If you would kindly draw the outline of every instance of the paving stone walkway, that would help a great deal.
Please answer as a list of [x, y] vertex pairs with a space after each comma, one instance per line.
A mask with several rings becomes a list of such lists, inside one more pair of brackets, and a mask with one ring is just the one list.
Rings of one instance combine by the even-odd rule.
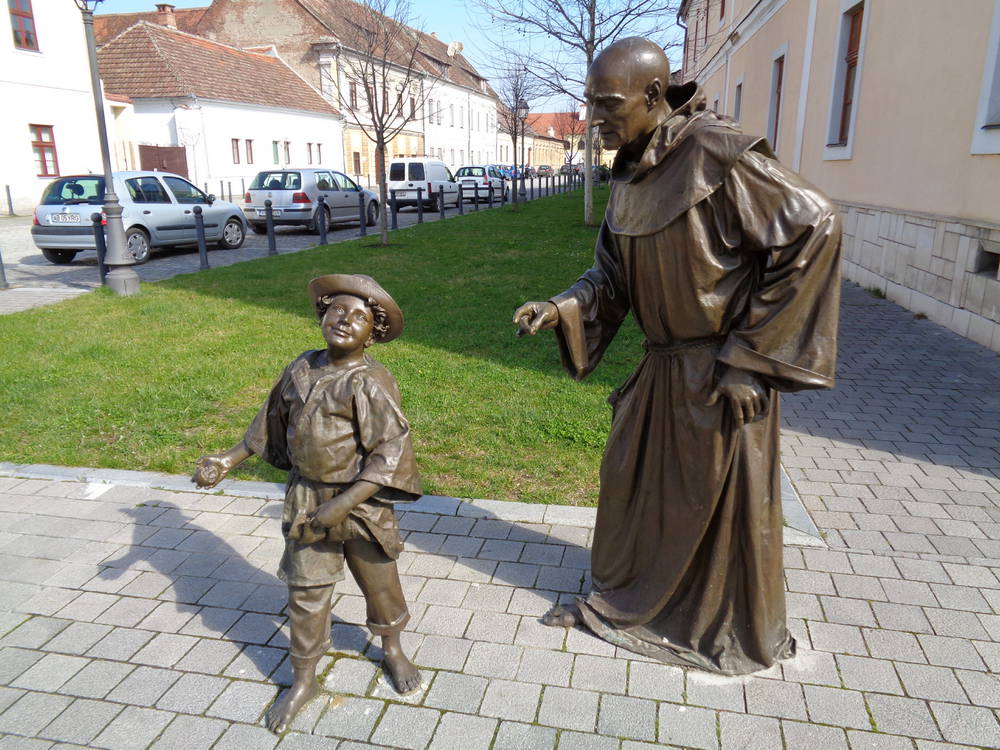
[[784, 397], [783, 464], [825, 540], [826, 547], [785, 545], [789, 624], [799, 643], [798, 657], [750, 678], [722, 678], [655, 663], [578, 631], [544, 628], [537, 619], [551, 604], [587, 590], [592, 509], [425, 497], [399, 514], [407, 545], [399, 566], [413, 617], [403, 642], [423, 672], [423, 690], [402, 700], [385, 684], [379, 650], [364, 627], [364, 601], [351, 581], [337, 585], [331, 648], [322, 665], [326, 694], [309, 705], [282, 739], [261, 728], [261, 714], [289, 680], [284, 588], [273, 575], [281, 548], [278, 485], [227, 481], [220, 494], [192, 492], [186, 477], [0, 463], [0, 749], [53, 747], [226, 749], [393, 748], [636, 750], [662, 746], [711, 750], [945, 750], [1000, 747], [1000, 365], [997, 355], [847, 283], [838, 388]]

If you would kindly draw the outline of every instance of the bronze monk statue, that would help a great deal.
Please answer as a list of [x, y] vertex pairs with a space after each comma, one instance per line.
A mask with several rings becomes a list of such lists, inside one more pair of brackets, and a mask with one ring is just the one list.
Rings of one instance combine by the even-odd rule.
[[403, 332], [403, 315], [393, 298], [374, 280], [364, 275], [332, 274], [312, 279], [308, 289], [327, 348], [304, 352], [286, 367], [241, 441], [225, 452], [199, 458], [193, 480], [200, 487], [213, 487], [234, 467], [254, 454], [288, 473], [282, 521], [285, 548], [277, 574], [287, 585], [293, 684], [267, 712], [266, 725], [276, 733], [284, 732], [300, 709], [317, 694], [316, 664], [330, 646], [332, 585], [343, 578], [345, 560], [366, 599], [368, 628], [382, 639], [385, 667], [399, 693], [411, 693], [420, 687], [420, 674], [402, 650], [400, 635], [409, 617], [395, 561], [404, 547], [392, 503], [418, 500], [422, 492], [407, 421], [399, 408], [400, 394], [394, 377], [365, 350], [374, 343], [391, 341]]
[[609, 398], [614, 416], [603, 459], [592, 558], [593, 590], [573, 606], [554, 607], [543, 619], [548, 625], [582, 624], [611, 643], [661, 660], [726, 674], [758, 671], [794, 654], [795, 642], [786, 628], [782, 557], [778, 392], [833, 386], [839, 301], [840, 218], [829, 199], [779, 162], [764, 138], [744, 135], [734, 123], [706, 109], [704, 95], [695, 83], [669, 87], [669, 64], [660, 46], [641, 38], [627, 38], [604, 49], [588, 71], [585, 92], [605, 149], [616, 149], [610, 199], [596, 245], [594, 264], [571, 288], [545, 302], [527, 302], [514, 313], [521, 335], [554, 328], [564, 369], [577, 380], [592, 372], [629, 311], [646, 337], [645, 354], [633, 373]]

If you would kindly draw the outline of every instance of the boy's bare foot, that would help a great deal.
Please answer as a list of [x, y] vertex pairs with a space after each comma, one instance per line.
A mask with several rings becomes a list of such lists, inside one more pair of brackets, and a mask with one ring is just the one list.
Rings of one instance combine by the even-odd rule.
[[268, 710], [265, 720], [267, 728], [275, 734], [280, 734], [284, 732], [297, 713], [319, 692], [315, 675], [310, 675], [308, 679], [295, 679], [292, 685], [274, 705]]
[[582, 619], [579, 610], [575, 604], [568, 605], [556, 605], [543, 615], [542, 622], [544, 625], [556, 627], [572, 627], [581, 623]]
[[418, 670], [406, 656], [399, 643], [398, 634], [394, 639], [390, 637], [383, 637], [384, 667], [391, 677], [396, 691], [402, 695], [413, 693], [421, 687], [421, 676]]

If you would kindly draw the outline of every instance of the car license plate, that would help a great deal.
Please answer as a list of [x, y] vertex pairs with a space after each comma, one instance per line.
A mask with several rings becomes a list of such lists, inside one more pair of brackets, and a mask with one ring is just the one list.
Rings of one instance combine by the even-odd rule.
[[82, 222], [80, 214], [69, 213], [56, 213], [49, 216], [51, 224], [78, 223]]
[[[282, 209], [276, 209], [272, 208], [272, 217], [280, 216], [282, 213]], [[258, 217], [266, 217], [266, 209], [257, 209], [257, 213]]]

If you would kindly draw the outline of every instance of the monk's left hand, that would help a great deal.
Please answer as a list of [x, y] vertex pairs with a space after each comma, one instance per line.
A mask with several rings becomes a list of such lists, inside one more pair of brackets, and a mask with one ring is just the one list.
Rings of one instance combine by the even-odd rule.
[[769, 407], [768, 390], [754, 373], [736, 368], [728, 368], [711, 394], [708, 402], [709, 406], [714, 405], [722, 396], [729, 400], [737, 425], [741, 426], [764, 417]]

